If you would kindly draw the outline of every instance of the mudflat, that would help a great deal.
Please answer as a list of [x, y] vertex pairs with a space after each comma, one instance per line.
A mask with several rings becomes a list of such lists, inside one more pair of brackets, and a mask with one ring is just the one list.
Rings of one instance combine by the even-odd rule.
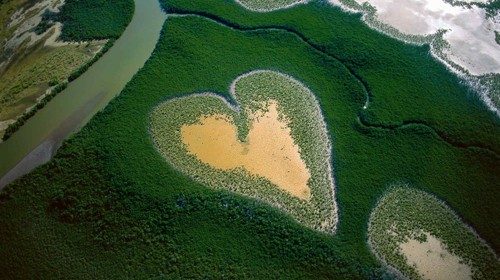
[[273, 100], [268, 103], [267, 111], [258, 111], [251, 115], [251, 126], [246, 142], [240, 142], [237, 136], [237, 129], [232, 119], [226, 115], [203, 116], [197, 124], [182, 125], [181, 130], [182, 140], [190, 154], [195, 155], [198, 159], [214, 168], [225, 170], [231, 170], [239, 167], [254, 175], [264, 177], [280, 188], [296, 197], [306, 200], [310, 198], [310, 190], [308, 184], [310, 176], [308, 168], [300, 156], [299, 148], [290, 135], [291, 131], [286, 120], [279, 118], [278, 103]]

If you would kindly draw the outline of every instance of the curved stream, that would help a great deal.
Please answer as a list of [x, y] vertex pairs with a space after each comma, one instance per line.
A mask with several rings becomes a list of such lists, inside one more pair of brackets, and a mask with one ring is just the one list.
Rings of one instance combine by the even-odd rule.
[[[315, 43], [301, 33], [291, 28], [275, 25], [267, 25], [255, 27], [249, 27], [241, 26], [236, 23], [226, 20], [216, 15], [205, 12], [191, 11], [187, 11], [170, 7], [169, 10], [169, 15], [186, 16], [196, 16], [211, 20], [232, 29], [244, 32], [269, 31], [270, 30], [283, 31], [292, 34], [304, 43], [319, 53], [327, 57], [340, 63], [351, 76], [358, 81], [364, 92], [366, 97], [362, 110], [367, 110], [373, 97], [373, 94], [367, 81], [360, 75], [357, 72], [348, 62], [336, 55], [325, 50], [322, 46]], [[481, 143], [463, 143], [447, 135], [445, 131], [441, 131], [433, 126], [424, 121], [412, 120], [404, 121], [395, 124], [371, 123], [366, 120], [358, 113], [357, 122], [362, 126], [369, 128], [392, 130], [402, 129], [411, 126], [419, 126], [424, 127], [443, 141], [455, 147], [464, 149], [475, 148], [484, 150], [496, 157], [500, 156], [495, 150]]]
[[94, 114], [105, 107], [107, 103], [121, 91], [132, 77], [144, 64], [154, 49], [166, 16], [162, 11], [157, 0], [135, 0], [135, 12], [132, 20], [122, 35], [110, 50], [81, 76], [69, 84], [67, 89], [57, 95], [42, 109], [31, 118], [15, 133], [6, 141], [0, 144], [0, 189], [17, 178], [27, 173], [36, 167], [50, 160], [60, 146], [64, 139], [87, 123]]

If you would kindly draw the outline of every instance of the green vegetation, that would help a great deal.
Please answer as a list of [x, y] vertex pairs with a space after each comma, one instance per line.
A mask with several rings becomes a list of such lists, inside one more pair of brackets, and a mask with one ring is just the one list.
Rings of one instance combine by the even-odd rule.
[[[4, 106], [0, 113], [0, 119], [15, 119], [16, 121], [8, 126], [2, 137], [3, 142], [8, 139], [30, 118], [39, 110], [43, 108], [51, 99], [66, 88], [67, 84], [81, 75], [109, 49], [113, 43], [111, 40], [104, 44], [100, 43], [91, 43], [83, 45], [71, 45], [54, 48], [42, 49], [31, 54], [35, 62], [25, 58], [21, 63], [12, 66], [0, 77], [0, 81], [3, 80], [6, 89], [0, 101]], [[28, 107], [30, 108], [26, 112], [22, 112]], [[47, 91], [46, 95], [42, 95]]]
[[[498, 120], [463, 82], [430, 56], [427, 48], [407, 45], [367, 28], [358, 16], [315, 2], [267, 14], [248, 11], [236, 3], [214, 0], [184, 1], [170, 0], [165, 6], [170, 12], [197, 13], [204, 16], [169, 17], [155, 51], [150, 59], [122, 93], [77, 134], [66, 142], [51, 162], [7, 187], [0, 197], [0, 255], [7, 256], [0, 263], [0, 270], [6, 272], [5, 278], [54, 277], [108, 279], [129, 277], [200, 278], [294, 278], [331, 279], [382, 278], [386, 273], [366, 243], [369, 216], [379, 199], [394, 182], [406, 182], [443, 200], [483, 237], [496, 252], [500, 248], [499, 195], [500, 168], [499, 147], [500, 126]], [[214, 92], [231, 101], [228, 86], [235, 77], [255, 69], [269, 69], [288, 74], [307, 86], [315, 95], [321, 108], [331, 141], [339, 216], [336, 234], [332, 236], [313, 231], [298, 224], [288, 215], [266, 204], [226, 191], [207, 188], [172, 167], [156, 150], [151, 140], [149, 128], [151, 113], [160, 102], [196, 92]], [[363, 110], [368, 93], [370, 100], [369, 107]]]
[[495, 39], [496, 43], [500, 45], [500, 32], [496, 31], [494, 31], [495, 33]]
[[487, 3], [474, 3], [478, 6], [485, 9], [486, 11], [487, 16], [492, 17], [494, 17], [499, 14], [500, 10], [500, 0], [492, 0]]
[[235, 0], [245, 7], [251, 10], [265, 12], [288, 7], [294, 5], [298, 3], [303, 2], [303, 0]]
[[[92, 42], [80, 45], [72, 45], [53, 48], [38, 47], [25, 54], [22, 58], [0, 75], [1, 84], [0, 89], [2, 93], [0, 101], [1, 108], [0, 113], [0, 120], [16, 119], [16, 121], [8, 126], [1, 139], [6, 140], [15, 132], [31, 117], [58, 93], [62, 91], [61, 87], [53, 89], [50, 93], [39, 101], [37, 99], [58, 81], [63, 85], [76, 79], [109, 50], [114, 42], [125, 29], [132, 17], [134, 9], [134, 0], [109, 0], [103, 1], [81, 0], [79, 1], [66, 1], [59, 13], [47, 11], [43, 14], [41, 23], [33, 29], [35, 33], [42, 33], [52, 26], [54, 20], [64, 23], [60, 39], [70, 41], [109, 39], [105, 44]], [[96, 48], [101, 48], [97, 52]], [[28, 111], [24, 112], [29, 107]]]
[[91, 66], [98, 60], [113, 46], [114, 40], [109, 40], [111, 41], [106, 42], [100, 51], [94, 55], [94, 57], [86, 63], [81, 66], [71, 73], [68, 77], [68, 82], [70, 82], [74, 80], [84, 73]]
[[424, 232], [428, 233], [440, 239], [446, 244], [447, 250], [458, 256], [467, 264], [471, 265], [474, 279], [493, 279], [500, 275], [500, 264], [491, 249], [478, 238], [473, 231], [458, 218], [449, 207], [434, 197], [424, 192], [404, 187], [389, 189], [387, 194], [381, 199], [371, 215], [370, 224], [368, 231], [369, 241], [375, 252], [386, 262], [413, 279], [420, 279], [414, 267], [408, 264], [399, 249], [399, 244]]
[[0, 120], [14, 119], [19, 115], [23, 113], [25, 109], [36, 104], [36, 99], [40, 96], [44, 94], [49, 87], [48, 83], [55, 81], [60, 82], [64, 81], [71, 73], [76, 68], [90, 59], [102, 46], [102, 44], [93, 44], [89, 45], [72, 45], [55, 48], [45, 48], [34, 51], [26, 56], [21, 60], [14, 63], [0, 75]]
[[6, 71], [0, 75], [0, 121], [13, 119], [17, 121], [9, 125], [3, 134], [2, 140], [6, 140], [32, 116], [57, 94], [65, 88], [67, 77], [73, 75], [74, 69], [92, 62], [95, 58], [100, 56], [94, 54], [102, 49], [102, 43], [92, 43], [83, 45], [71, 45], [54, 48], [43, 48], [33, 51], [20, 60], [8, 67]]
[[27, 111], [17, 118], [16, 121], [8, 126], [3, 135], [2, 140], [6, 140], [10, 138], [14, 132], [15, 132], [30, 118], [39, 110], [43, 108], [53, 97], [62, 91], [67, 88], [67, 82], [62, 82], [62, 83], [54, 85], [48, 94], [44, 95], [43, 98]]
[[55, 20], [63, 24], [61, 39], [68, 41], [85, 41], [101, 39], [117, 39], [125, 29], [132, 18], [134, 10], [134, 3], [130, 0], [66, 0]]
[[[225, 23], [235, 28], [249, 30], [265, 27], [284, 29], [301, 35], [305, 41], [339, 61], [363, 84], [370, 99], [370, 105], [361, 115], [363, 119], [372, 124], [394, 127], [410, 122], [426, 124], [432, 127], [443, 136], [451, 139], [458, 144], [466, 146], [475, 145], [485, 146], [500, 153], [498, 138], [500, 134], [500, 122], [486, 107], [475, 92], [466, 86], [463, 81], [447, 70], [430, 55], [428, 46], [415, 46], [402, 43], [370, 29], [360, 19], [360, 15], [345, 14], [338, 8], [324, 3], [312, 2], [297, 6], [292, 9], [281, 10], [269, 13], [241, 12], [241, 8], [237, 3], [225, 2], [221, 3], [217, 0], [196, 0], [190, 1], [172, 0], [162, 2], [166, 10], [171, 12], [199, 14]], [[416, 77], [428, 77], [423, 80]], [[470, 110], [471, 106], [477, 109]]]
[[[169, 161], [173, 166], [198, 181], [215, 189], [228, 189], [263, 201], [284, 210], [304, 225], [331, 234], [337, 221], [336, 205], [333, 194], [333, 184], [330, 154], [331, 148], [322, 116], [314, 96], [306, 87], [290, 77], [271, 71], [256, 71], [239, 77], [233, 82], [235, 92], [230, 96], [237, 104], [238, 110], [228, 107], [228, 103], [214, 95], [193, 95], [183, 98], [172, 99], [160, 105], [153, 111], [151, 119], [151, 133], [158, 149]], [[278, 102], [280, 110], [290, 121], [291, 135], [295, 142], [300, 148], [300, 153], [308, 168], [312, 178], [308, 184], [311, 190], [311, 201], [305, 201], [278, 189], [268, 180], [251, 176], [243, 170], [239, 169], [228, 171], [208, 167], [195, 156], [188, 153], [182, 140], [180, 129], [182, 125], [196, 123], [200, 116], [220, 114], [232, 117], [239, 131], [240, 140], [244, 140], [248, 134], [249, 124], [249, 115], [256, 111], [262, 110], [262, 105], [271, 100]]]
[[45, 33], [48, 29], [54, 25], [54, 21], [56, 20], [57, 13], [53, 12], [49, 10], [44, 10], [46, 11], [42, 14], [40, 23], [32, 30], [38, 35]]
[[[462, 214], [468, 223], [472, 223], [481, 236], [495, 244], [494, 248], [500, 248], [496, 234], [500, 229], [500, 225], [484, 218], [498, 212], [494, 205], [495, 184], [490, 180], [498, 176], [495, 172], [499, 158], [500, 122], [496, 115], [488, 110], [476, 93], [429, 54], [429, 47], [408, 45], [367, 28], [359, 17], [343, 13], [337, 8], [328, 8], [323, 4], [313, 2], [290, 9], [263, 14], [247, 12], [251, 17], [241, 13], [237, 4], [227, 3], [222, 4], [211, 0], [186, 2], [174, 0], [163, 3], [166, 9], [171, 12], [197, 14], [212, 18], [237, 29], [265, 33], [264, 27], [285, 30], [300, 37], [311, 46], [339, 62], [362, 87], [364, 97], [357, 95], [360, 100], [368, 96], [370, 102], [366, 110], [361, 110], [362, 105], [357, 108], [355, 118], [360, 118], [363, 125], [352, 125], [361, 132], [372, 135], [406, 134], [410, 129], [443, 140], [442, 144], [457, 148], [461, 151], [474, 156], [454, 164], [448, 161], [454, 156], [463, 157], [453, 152], [447, 152], [433, 145], [415, 144], [415, 147], [428, 147], [424, 150], [416, 149], [423, 155], [430, 151], [440, 158], [431, 161], [423, 160], [427, 165], [419, 164], [394, 173], [393, 180], [424, 182], [421, 186], [443, 198]], [[437, 183], [434, 174], [442, 174], [439, 170], [449, 174], [456, 174], [462, 169], [463, 174], [451, 176], [453, 181], [473, 172], [479, 181], [473, 186], [463, 187], [460, 183], [452, 191]], [[342, 166], [354, 158], [339, 155], [336, 148], [336, 136], [332, 138], [337, 165]], [[409, 156], [397, 151], [400, 157], [397, 161], [411, 162], [415, 155]], [[416, 181], [411, 174], [401, 174], [411, 171], [426, 175]], [[374, 175], [382, 186], [387, 184], [387, 179]], [[375, 157], [377, 161], [391, 157], [386, 153]], [[408, 142], [424, 141], [421, 136]], [[483, 197], [483, 193], [494, 193], [494, 196]], [[348, 201], [355, 203], [354, 196], [350, 195]], [[394, 147], [394, 141], [389, 141], [387, 147]], [[362, 162], [372, 161], [368, 155]], [[481, 209], [471, 207], [481, 203]], [[477, 202], [466, 201], [464, 196]], [[489, 210], [479, 214], [485, 207]], [[369, 196], [379, 193], [375, 190]], [[370, 199], [365, 194], [363, 199]], [[478, 160], [484, 157], [488, 160]], [[355, 178], [368, 177], [364, 175]], [[463, 167], [470, 165], [469, 169]]]

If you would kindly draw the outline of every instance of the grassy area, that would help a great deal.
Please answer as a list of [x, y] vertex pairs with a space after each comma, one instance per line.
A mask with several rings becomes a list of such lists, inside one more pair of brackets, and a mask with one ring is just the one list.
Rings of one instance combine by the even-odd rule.
[[[215, 95], [194, 95], [183, 98], [173, 99], [161, 104], [153, 111], [151, 119], [151, 131], [154, 141], [160, 152], [176, 168], [198, 181], [215, 189], [227, 189], [268, 203], [283, 210], [308, 227], [331, 234], [334, 230], [337, 219], [337, 211], [333, 193], [333, 183], [330, 153], [331, 146], [319, 107], [312, 93], [304, 86], [292, 78], [270, 71], [260, 71], [236, 78], [230, 102], [236, 102], [237, 111]], [[239, 132], [239, 141], [246, 141], [251, 123], [249, 117], [257, 111], [262, 111], [262, 106], [271, 100], [277, 102], [281, 113], [289, 120], [292, 139], [300, 148], [300, 157], [304, 160], [312, 178], [307, 183], [311, 191], [311, 200], [304, 200], [293, 196], [280, 190], [268, 180], [262, 177], [258, 178], [241, 169], [227, 171], [210, 167], [188, 152], [181, 136], [182, 125], [197, 123], [199, 117], [220, 114], [230, 117]], [[267, 153], [279, 153], [268, 149]], [[258, 164], [267, 164], [265, 161]]]
[[[35, 29], [35, 33], [43, 24], [42, 33], [52, 26], [53, 21], [59, 21], [64, 23], [60, 39], [68, 41], [89, 41], [101, 39], [112, 39], [107, 43], [94, 41], [89, 43], [72, 44], [67, 46], [47, 47], [43, 43], [50, 33], [32, 47], [20, 46], [18, 50], [14, 50], [13, 59], [0, 74], [0, 121], [16, 120], [16, 122], [9, 125], [5, 131], [0, 131], [5, 141], [30, 117], [51, 98], [45, 98], [42, 103], [40, 99], [51, 86], [73, 80], [80, 75], [108, 49], [124, 30], [133, 15], [134, 5], [133, 0], [113, 0], [111, 1], [66, 1], [59, 13], [45, 13], [42, 22]], [[13, 32], [14, 27], [3, 31], [5, 36]], [[49, 21], [44, 17], [51, 17]]]
[[270, 1], [262, 0], [237, 0], [240, 4], [247, 8], [251, 10], [260, 11], [269, 11], [283, 8], [302, 2], [299, 0], [274, 0]]
[[94, 56], [96, 52], [102, 47], [102, 43], [91, 43], [80, 45], [71, 45], [54, 48], [42, 48], [28, 54], [24, 57], [13, 63], [0, 77], [0, 110], [0, 120], [14, 119], [21, 114], [29, 107], [37, 103], [37, 98], [44, 94], [48, 88], [65, 80], [72, 72]]
[[[403, 182], [432, 194], [445, 202], [498, 251], [500, 226], [498, 216], [500, 170], [498, 121], [460, 80], [431, 58], [426, 47], [409, 46], [369, 29], [356, 17], [317, 2], [267, 14], [253, 13], [232, 2], [204, 0], [200, 1], [168, 1], [171, 5], [202, 13], [230, 26], [197, 16], [169, 17], [155, 51], [150, 59], [119, 96], [91, 121], [82, 131], [66, 142], [52, 162], [5, 188], [0, 198], [0, 255], [7, 256], [0, 264], [0, 269], [9, 273], [9, 278], [55, 273], [104, 279], [129, 277], [202, 278], [287, 278], [334, 279], [381, 278], [388, 275], [367, 246], [367, 230], [370, 214], [378, 201], [394, 183]], [[331, 141], [339, 217], [336, 235], [330, 236], [303, 227], [288, 215], [261, 202], [222, 190], [213, 190], [198, 183], [169, 165], [155, 148], [149, 134], [150, 116], [155, 107], [166, 100], [198, 92], [212, 92], [229, 99], [228, 85], [238, 76], [256, 69], [269, 69], [290, 75], [308, 87], [315, 95], [321, 108]], [[363, 112], [367, 91], [372, 96], [368, 108]], [[360, 114], [364, 119], [369, 125], [358, 122]], [[246, 28], [262, 28], [254, 31], [238, 30]]]
[[390, 190], [379, 202], [372, 213], [368, 235], [375, 252], [390, 265], [396, 268], [412, 279], [421, 279], [414, 267], [407, 263], [404, 256], [399, 249], [399, 244], [410, 238], [419, 238], [424, 231], [443, 241], [449, 251], [458, 256], [467, 264], [471, 266], [474, 279], [493, 279], [500, 274], [500, 265], [494, 253], [468, 228], [451, 209], [434, 197], [423, 192], [405, 187], [399, 187]]

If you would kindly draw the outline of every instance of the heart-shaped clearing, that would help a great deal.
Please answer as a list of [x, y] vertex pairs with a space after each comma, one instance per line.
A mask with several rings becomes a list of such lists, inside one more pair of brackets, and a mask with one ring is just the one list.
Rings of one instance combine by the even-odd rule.
[[230, 117], [223, 115], [203, 116], [198, 123], [181, 126], [181, 134], [182, 140], [187, 147], [188, 152], [194, 155], [200, 160], [214, 168], [225, 170], [231, 170], [239, 167], [254, 175], [263, 177], [282, 189], [299, 198], [308, 200], [310, 196], [308, 181], [310, 177], [309, 170], [300, 156], [299, 147], [293, 142], [288, 125], [285, 121], [278, 119], [278, 113], [277, 102], [272, 99], [266, 111], [257, 111], [252, 114], [250, 128], [246, 142], [241, 142], [238, 138], [237, 129]]
[[221, 97], [214, 94], [195, 94], [166, 101], [154, 109], [151, 118], [151, 131], [154, 142], [160, 153], [175, 167], [200, 182], [213, 188], [223, 188], [267, 202], [289, 213], [300, 222], [310, 227], [327, 232], [332, 232], [335, 228], [337, 217], [331, 166], [331, 147], [319, 106], [313, 94], [301, 83], [286, 75], [271, 71], [259, 70], [238, 77], [232, 84], [230, 88], [232, 96], [239, 106], [234, 107]]

